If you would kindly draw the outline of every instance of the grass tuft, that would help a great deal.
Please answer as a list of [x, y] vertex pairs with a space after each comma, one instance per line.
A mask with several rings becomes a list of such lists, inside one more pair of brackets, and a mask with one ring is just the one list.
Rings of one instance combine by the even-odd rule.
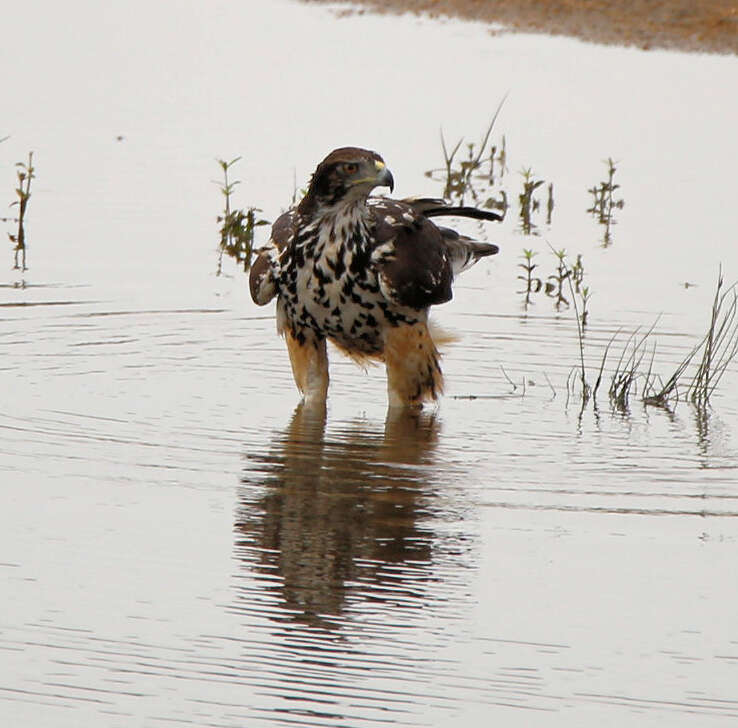
[[738, 308], [738, 297], [736, 293], [736, 282], [723, 292], [724, 280], [720, 269], [713, 302], [709, 327], [702, 342], [703, 353], [695, 375], [689, 387], [688, 395], [691, 401], [699, 407], [705, 407], [728, 366], [738, 353], [738, 325], [736, 321], [736, 315]]
[[[654, 370], [656, 343], [652, 336], [659, 319], [641, 336], [638, 328], [628, 336], [614, 369], [610, 374], [609, 397], [612, 407], [621, 412], [629, 412], [631, 398], [638, 395], [644, 405], [671, 409], [681, 400], [680, 391], [686, 390], [687, 398], [702, 412], [709, 406], [710, 400], [726, 370], [738, 355], [738, 282], [725, 289], [723, 276], [720, 270], [707, 331], [697, 345], [686, 355], [667, 379], [663, 380]], [[570, 279], [574, 307], [577, 313], [580, 361], [576, 369], [581, 385], [580, 396], [584, 407], [591, 396], [596, 401], [597, 392], [603, 380], [607, 358], [620, 330], [615, 333], [605, 348], [594, 387], [590, 387], [587, 379], [584, 354], [584, 329], [574, 296], [573, 284]], [[693, 375], [689, 378], [687, 372], [700, 353], [699, 362]], [[571, 372], [567, 380], [567, 395], [573, 392]]]

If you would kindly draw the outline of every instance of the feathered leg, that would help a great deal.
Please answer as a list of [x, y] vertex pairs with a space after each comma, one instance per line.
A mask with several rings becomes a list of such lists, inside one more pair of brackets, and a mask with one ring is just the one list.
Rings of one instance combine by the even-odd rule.
[[437, 399], [443, 390], [443, 380], [440, 365], [440, 356], [425, 322], [411, 325], [391, 327], [386, 330], [384, 353], [387, 372], [389, 407], [421, 407], [424, 401]]
[[305, 401], [310, 403], [326, 400], [329, 382], [328, 361], [325, 340], [313, 341], [307, 340], [302, 343], [292, 336], [288, 329], [284, 333], [295, 382]]

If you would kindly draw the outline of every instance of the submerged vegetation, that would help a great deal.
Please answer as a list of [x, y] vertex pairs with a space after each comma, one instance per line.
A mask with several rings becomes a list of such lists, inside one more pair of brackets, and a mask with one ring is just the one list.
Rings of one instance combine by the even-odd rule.
[[218, 159], [217, 161], [223, 173], [223, 181], [216, 181], [224, 198], [224, 210], [217, 218], [217, 222], [221, 224], [220, 230], [219, 253], [216, 275], [221, 275], [223, 258], [224, 253], [234, 259], [246, 272], [250, 269], [254, 241], [255, 231], [258, 226], [269, 225], [269, 221], [256, 217], [262, 210], [256, 207], [249, 207], [245, 210], [232, 208], [231, 200], [235, 187], [240, 184], [240, 180], [229, 180], [229, 172], [234, 164], [240, 161], [241, 157], [237, 157], [229, 161]]

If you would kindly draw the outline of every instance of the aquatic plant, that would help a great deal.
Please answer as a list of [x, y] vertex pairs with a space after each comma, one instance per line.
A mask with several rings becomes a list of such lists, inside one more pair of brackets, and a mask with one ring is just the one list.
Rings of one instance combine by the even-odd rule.
[[507, 158], [506, 143], [505, 135], [503, 133], [501, 140], [499, 151], [497, 145], [491, 145], [488, 160], [489, 169], [487, 179], [489, 187], [495, 185], [495, 164], [499, 169], [499, 177], [501, 181], [507, 171], [506, 162]]
[[15, 190], [18, 199], [11, 203], [11, 207], [18, 205], [19, 210], [17, 218], [11, 219], [18, 224], [15, 234], [8, 233], [9, 238], [14, 245], [14, 270], [27, 271], [25, 220], [28, 204], [31, 194], [31, 182], [35, 177], [35, 169], [33, 165], [33, 152], [29, 152], [27, 163], [21, 162], [16, 163], [16, 172], [18, 184]]
[[[697, 344], [685, 356], [665, 381], [654, 370], [656, 343], [652, 335], [659, 319], [641, 336], [638, 328], [628, 336], [614, 369], [609, 375], [610, 381], [608, 395], [613, 408], [623, 413], [629, 410], [631, 398], [638, 395], [643, 405], [671, 408], [681, 400], [680, 391], [686, 391], [686, 397], [699, 411], [709, 407], [710, 399], [727, 368], [738, 356], [738, 282], [725, 289], [721, 270], [718, 279], [707, 331]], [[587, 380], [584, 356], [583, 326], [578, 324], [580, 363], [572, 369], [567, 380], [567, 395], [576, 394], [572, 381], [575, 372], [581, 384], [580, 395], [584, 406], [591, 396], [595, 399], [602, 380], [608, 354], [620, 331], [616, 332], [607, 344], [602, 358], [596, 383], [591, 388]], [[692, 377], [688, 373], [689, 367], [698, 356], [699, 362]], [[644, 367], [648, 356], [648, 365]]]
[[581, 313], [578, 313], [578, 317], [583, 327], [587, 327], [589, 312], [588, 307], [588, 303], [592, 295], [588, 286], [584, 286], [576, 293], [578, 293], [582, 307]]
[[[572, 299], [576, 314], [577, 328], [580, 357], [580, 380], [581, 388], [582, 408], [586, 405], [592, 393], [592, 389], [587, 382], [584, 355], [584, 328], [577, 309], [576, 300], [572, 294]], [[567, 394], [569, 390], [568, 380], [567, 382]], [[571, 277], [568, 278], [571, 287]]]
[[625, 203], [623, 199], [614, 200], [614, 194], [621, 186], [614, 183], [614, 176], [617, 169], [612, 157], [604, 161], [607, 166], [607, 180], [599, 183], [588, 190], [593, 198], [593, 205], [586, 211], [597, 218], [598, 223], [604, 226], [603, 247], [608, 247], [612, 242], [611, 228], [616, 222], [613, 212], [615, 208], [622, 209]]
[[221, 159], [217, 161], [223, 173], [223, 182], [217, 182], [224, 197], [224, 212], [215, 219], [221, 224], [220, 231], [219, 254], [216, 275], [221, 275], [223, 255], [226, 254], [243, 265], [244, 273], [250, 269], [255, 231], [257, 227], [270, 224], [267, 220], [257, 218], [256, 213], [261, 212], [260, 208], [250, 207], [245, 210], [241, 209], [231, 209], [231, 197], [236, 186], [240, 184], [239, 180], [232, 181], [228, 178], [231, 167], [242, 158], [237, 157], [227, 162]]
[[[738, 354], [738, 297], [736, 293], [738, 282], [723, 290], [724, 280], [720, 270], [713, 300], [708, 328], [704, 336], [698, 343], [680, 362], [670, 376], [665, 382], [652, 372], [652, 361], [645, 376], [642, 400], [646, 405], [665, 407], [674, 406], [680, 400], [680, 385], [686, 389], [686, 397], [700, 410], [704, 410], [709, 405], [710, 399], [727, 368]], [[701, 350], [702, 354], [695, 371], [688, 384], [683, 383], [690, 365]]]
[[466, 157], [457, 156], [464, 141], [463, 137], [449, 150], [443, 131], [440, 132], [441, 147], [443, 155], [443, 167], [429, 170], [425, 173], [427, 177], [437, 179], [443, 183], [443, 197], [459, 205], [464, 205], [467, 196], [471, 197], [475, 205], [494, 210], [498, 210], [504, 215], [508, 207], [507, 195], [502, 191], [499, 197], [489, 196], [481, 201], [482, 193], [488, 194], [495, 183], [495, 168], [499, 170], [500, 180], [507, 170], [506, 164], [507, 154], [505, 138], [503, 135], [499, 151], [496, 145], [490, 145], [490, 137], [496, 121], [506, 97], [503, 97], [480, 141], [466, 143]]
[[524, 283], [524, 287], [519, 293], [524, 296], [523, 306], [526, 310], [532, 302], [532, 296], [542, 291], [547, 296], [553, 299], [556, 310], [560, 310], [564, 306], [569, 309], [571, 303], [564, 293], [565, 286], [570, 285], [572, 299], [578, 296], [582, 309], [577, 316], [583, 327], [587, 325], [589, 314], [588, 303], [592, 296], [590, 287], [584, 285], [584, 268], [582, 255], [578, 254], [575, 261], [571, 266], [567, 261], [566, 249], [556, 250], [549, 245], [550, 249], [556, 259], [556, 267], [553, 273], [545, 277], [545, 283], [540, 276], [533, 274], [540, 266], [532, 260], [538, 253], [532, 249], [523, 248], [522, 255], [523, 262], [517, 264], [524, 272], [516, 277]]
[[695, 375], [690, 385], [688, 394], [692, 402], [701, 408], [707, 405], [712, 394], [728, 366], [738, 353], [738, 325], [735, 320], [738, 307], [738, 298], [736, 294], [736, 282], [721, 294], [723, 282], [722, 269], [719, 274], [711, 312], [710, 323], [702, 343], [703, 353]]
[[[637, 380], [641, 378], [641, 366], [647, 351], [647, 343], [657, 323], [658, 319], [639, 340], [637, 336], [640, 329], [638, 328], [631, 334], [622, 350], [615, 370], [612, 374], [608, 392], [612, 405], [618, 410], [624, 412], [628, 411], [630, 398]], [[652, 370], [653, 356], [648, 371]]]
[[571, 305], [563, 294], [564, 286], [567, 281], [572, 285], [572, 271], [568, 266], [566, 262], [566, 249], [557, 250], [551, 249], [557, 259], [557, 264], [555, 272], [548, 276], [544, 291], [554, 299], [554, 306], [558, 311], [564, 304], [567, 308]]
[[525, 293], [524, 306], [526, 310], [531, 302], [531, 294], [539, 292], [543, 284], [541, 279], [532, 275], [538, 265], [532, 262], [533, 257], [538, 253], [530, 249], [523, 249], [522, 255], [524, 263], [518, 263], [518, 267], [523, 269], [525, 275], [518, 275], [517, 278], [525, 282], [525, 289], [519, 293]]
[[520, 208], [519, 217], [521, 221], [521, 226], [522, 232], [526, 235], [531, 235], [537, 226], [532, 223], [531, 218], [531, 213], [539, 209], [540, 201], [534, 198], [533, 194], [540, 186], [544, 184], [544, 180], [536, 180], [533, 175], [532, 168], [524, 168], [520, 171], [523, 178], [523, 187], [522, 191], [518, 196]]

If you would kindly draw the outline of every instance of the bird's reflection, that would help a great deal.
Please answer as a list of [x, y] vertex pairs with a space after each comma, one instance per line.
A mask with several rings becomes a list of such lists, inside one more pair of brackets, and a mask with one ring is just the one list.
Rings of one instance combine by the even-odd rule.
[[[274, 436], [268, 454], [249, 455], [247, 469], [242, 479], [236, 526], [236, 551], [245, 569], [270, 576], [264, 583], [279, 596], [278, 619], [288, 617], [330, 630], [338, 623], [349, 599], [387, 602], [400, 600], [405, 606], [428, 575], [432, 538], [428, 522], [433, 453], [438, 439], [439, 423], [433, 413], [402, 411], [389, 413], [383, 426], [360, 421], [344, 423], [328, 429], [325, 406], [299, 405], [285, 431]], [[245, 590], [239, 596], [249, 599]]]

